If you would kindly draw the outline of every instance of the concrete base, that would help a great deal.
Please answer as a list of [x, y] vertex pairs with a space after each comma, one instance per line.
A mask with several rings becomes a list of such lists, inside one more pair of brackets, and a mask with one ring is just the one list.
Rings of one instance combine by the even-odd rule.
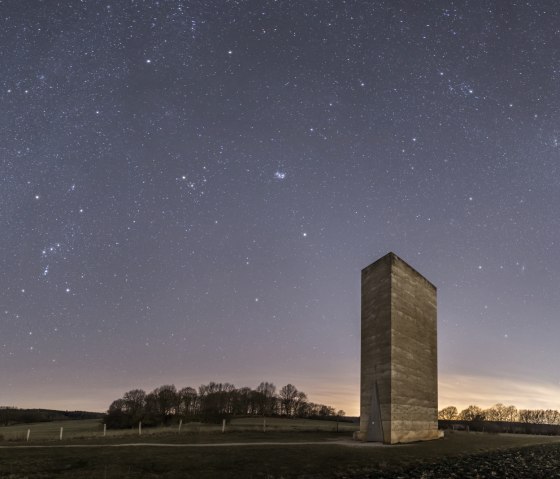
[[416, 430], [414, 431], [393, 431], [391, 436], [391, 440], [390, 444], [407, 443], [425, 441], [440, 439], [439, 430]]
[[[444, 430], [438, 430], [436, 431], [422, 431], [406, 432], [402, 434], [393, 434], [393, 435], [389, 444], [409, 443], [416, 442], [431, 440], [442, 439], [444, 436]], [[355, 431], [353, 434], [353, 440], [362, 442], [366, 442], [365, 434], [360, 431]]]

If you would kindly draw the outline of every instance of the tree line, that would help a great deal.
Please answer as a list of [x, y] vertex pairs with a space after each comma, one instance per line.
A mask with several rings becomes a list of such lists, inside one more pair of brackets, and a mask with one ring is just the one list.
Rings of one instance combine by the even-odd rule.
[[537, 409], [533, 410], [527, 409], [517, 409], [514, 405], [507, 406], [499, 403], [487, 409], [483, 409], [475, 405], [471, 405], [459, 412], [455, 406], [449, 406], [438, 411], [438, 419], [445, 420], [484, 421], [518, 422], [529, 424], [541, 424], [560, 425], [560, 412], [556, 410], [551, 410]]
[[42, 409], [26, 409], [11, 407], [0, 406], [0, 425], [7, 426], [15, 424], [26, 423], [45, 422], [67, 420], [92, 419], [98, 419], [105, 416], [101, 413], [81, 411], [66, 411]]
[[137, 425], [141, 421], [144, 426], [168, 425], [179, 420], [217, 421], [235, 416], [277, 416], [305, 418], [326, 418], [346, 415], [343, 410], [336, 411], [333, 407], [314, 403], [309, 401], [306, 394], [291, 384], [284, 386], [278, 391], [272, 382], [262, 382], [254, 389], [247, 387], [237, 388], [232, 384], [211, 382], [198, 388], [186, 387], [178, 390], [173, 384], [161, 386], [148, 393], [141, 389], [135, 389], [127, 392], [120, 398], [112, 402], [107, 413], [106, 422], [108, 428], [123, 428]]

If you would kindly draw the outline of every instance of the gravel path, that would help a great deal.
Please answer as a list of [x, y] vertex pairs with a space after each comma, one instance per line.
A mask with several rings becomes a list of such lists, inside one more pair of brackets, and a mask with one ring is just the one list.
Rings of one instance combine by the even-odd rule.
[[560, 444], [550, 444], [527, 447], [519, 449], [512, 449], [468, 456], [452, 459], [445, 459], [437, 463], [408, 467], [400, 469], [363, 475], [353, 476], [339, 475], [340, 479], [445, 479], [451, 478], [464, 479], [492, 479], [496, 478], [509, 479], [547, 479], [560, 478]]

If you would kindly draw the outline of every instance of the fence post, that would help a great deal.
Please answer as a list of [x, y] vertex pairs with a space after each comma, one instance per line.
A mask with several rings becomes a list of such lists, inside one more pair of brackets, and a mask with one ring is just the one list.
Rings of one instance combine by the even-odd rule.
[[64, 439], [63, 438], [63, 427], [61, 427], [60, 430], [60, 440]]
[[27, 431], [26, 442], [29, 442], [30, 437], [31, 429], [28, 429]]
[[178, 433], [182, 432], [181, 431], [182, 423], [182, 419], [181, 418], [179, 422]]
[[266, 418], [263, 418], [263, 432], [266, 432]]
[[223, 419], [222, 424], [222, 433], [225, 433], [226, 421], [226, 419]]
[[142, 430], [142, 424], [140, 420], [139, 422], [138, 428], [138, 432], [139, 436], [141, 436]]
[[103, 435], [105, 438], [106, 434], [106, 424], [103, 424]]

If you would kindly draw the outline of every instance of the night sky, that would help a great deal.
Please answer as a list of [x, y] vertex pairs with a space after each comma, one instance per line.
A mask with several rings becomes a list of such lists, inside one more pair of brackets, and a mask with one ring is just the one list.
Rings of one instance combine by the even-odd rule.
[[438, 321], [440, 406], [503, 403], [532, 408], [560, 408], [560, 252], [560, 10], [556, 1], [470, 1], [186, 0], [180, 1], [2, 0], [0, 8], [0, 405], [102, 410], [127, 390], [170, 384], [195, 387], [213, 380], [255, 387], [262, 381], [294, 384], [312, 399], [358, 415], [360, 335], [360, 269], [392, 250], [438, 286]]

